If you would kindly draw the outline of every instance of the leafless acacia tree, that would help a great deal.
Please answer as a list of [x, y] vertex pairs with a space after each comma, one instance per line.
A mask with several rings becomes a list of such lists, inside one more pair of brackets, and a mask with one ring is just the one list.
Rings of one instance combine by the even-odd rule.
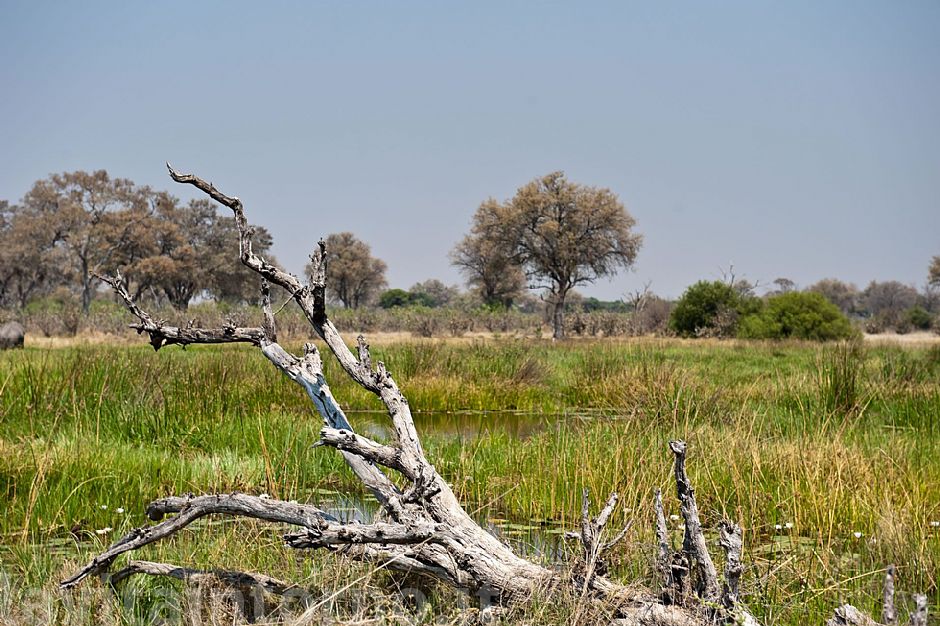
[[[385, 365], [372, 361], [367, 343], [360, 335], [354, 355], [325, 313], [326, 248], [322, 241], [311, 257], [310, 282], [305, 283], [255, 254], [252, 248], [252, 234], [240, 201], [194, 175], [181, 174], [170, 168], [170, 175], [178, 183], [191, 184], [233, 211], [240, 238], [240, 261], [261, 276], [263, 322], [260, 327], [177, 328], [155, 320], [134, 302], [119, 277], [100, 277], [112, 287], [138, 321], [132, 327], [148, 335], [155, 350], [170, 344], [245, 342], [259, 347], [265, 358], [305, 390], [324, 421], [319, 444], [336, 449], [382, 507], [374, 523], [345, 523], [316, 507], [238, 493], [164, 498], [151, 503], [146, 511], [155, 524], [130, 531], [61, 585], [69, 589], [91, 575], [107, 576], [112, 583], [137, 573], [188, 579], [208, 574], [170, 564], [134, 561], [115, 573], [108, 572], [118, 557], [170, 536], [206, 515], [243, 516], [297, 527], [283, 537], [288, 546], [298, 549], [323, 548], [394, 569], [424, 574], [472, 593], [486, 592], [498, 606], [525, 602], [537, 590], [554, 588], [576, 594], [586, 605], [601, 602], [619, 624], [688, 626], [727, 621], [758, 624], [739, 600], [742, 540], [740, 527], [730, 522], [722, 523], [720, 544], [726, 552], [723, 582], [708, 551], [693, 490], [685, 470], [686, 444], [678, 440], [669, 444], [675, 459], [675, 480], [684, 523], [683, 547], [674, 554], [667, 539], [661, 494], [655, 494], [660, 588], [652, 593], [608, 579], [603, 558], [627, 534], [627, 528], [611, 538], [606, 526], [617, 504], [617, 494], [612, 494], [596, 517], [591, 518], [589, 497], [585, 490], [580, 533], [571, 533], [583, 546], [583, 561], [571, 569], [554, 569], [522, 559], [505, 544], [475, 523], [458, 501], [450, 487], [426, 457], [414, 424], [408, 402]], [[302, 356], [291, 355], [277, 343], [276, 329], [267, 286], [270, 281], [288, 291], [347, 375], [383, 402], [394, 430], [393, 443], [381, 443], [356, 433], [324, 380], [320, 350], [308, 343]], [[260, 574], [214, 572], [220, 582], [251, 584], [275, 594], [290, 585]], [[841, 623], [868, 624], [851, 618], [861, 613], [843, 606]], [[408, 485], [401, 488], [388, 477], [393, 471]]]

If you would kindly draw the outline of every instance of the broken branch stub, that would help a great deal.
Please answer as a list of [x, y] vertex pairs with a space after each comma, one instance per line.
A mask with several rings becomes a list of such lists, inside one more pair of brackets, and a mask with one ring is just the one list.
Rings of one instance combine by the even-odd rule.
[[686, 452], [686, 443], [681, 440], [675, 440], [668, 443], [675, 457], [675, 482], [685, 528], [683, 542], [683, 552], [689, 563], [698, 574], [695, 590], [700, 597], [709, 602], [718, 601], [719, 591], [717, 572], [708, 550], [706, 541], [702, 530], [694, 490], [685, 470]]

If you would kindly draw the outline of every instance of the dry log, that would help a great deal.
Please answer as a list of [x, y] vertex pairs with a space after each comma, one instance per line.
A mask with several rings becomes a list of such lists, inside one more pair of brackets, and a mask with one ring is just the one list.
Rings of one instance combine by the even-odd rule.
[[[669, 443], [675, 458], [675, 483], [684, 522], [683, 546], [679, 555], [671, 555], [660, 492], [655, 493], [657, 562], [661, 578], [660, 594], [649, 594], [632, 585], [622, 585], [607, 578], [603, 558], [625, 535], [629, 526], [608, 542], [603, 538], [618, 501], [613, 493], [595, 518], [591, 518], [588, 494], [584, 493], [580, 537], [584, 559], [583, 569], [572, 575], [525, 560], [480, 526], [465, 511], [448, 485], [427, 458], [418, 436], [407, 400], [383, 362], [373, 363], [367, 342], [360, 336], [353, 354], [325, 311], [325, 270], [328, 252], [321, 240], [311, 256], [313, 275], [309, 285], [256, 255], [252, 249], [252, 232], [239, 199], [225, 194], [195, 175], [179, 173], [167, 165], [173, 180], [193, 186], [233, 211], [238, 231], [241, 262], [261, 276], [263, 324], [254, 329], [231, 325], [219, 329], [177, 328], [155, 320], [131, 300], [120, 278], [103, 277], [137, 319], [134, 328], [148, 334], [155, 349], [171, 344], [242, 342], [257, 346], [271, 363], [305, 390], [323, 421], [319, 445], [336, 449], [382, 507], [372, 524], [344, 523], [314, 506], [238, 494], [161, 498], [147, 509], [155, 524], [129, 532], [61, 585], [67, 589], [90, 575], [106, 575], [117, 557], [170, 536], [205, 515], [243, 516], [292, 527], [284, 536], [287, 546], [298, 549], [324, 548], [386, 567], [429, 575], [474, 594], [485, 590], [498, 604], [525, 602], [535, 590], [556, 587], [573, 590], [586, 602], [600, 601], [613, 610], [621, 624], [689, 626], [731, 620], [756, 626], [757, 622], [740, 602], [741, 530], [734, 523], [721, 526], [721, 544], [727, 552], [723, 591], [704, 536], [693, 489], [686, 472], [686, 444], [680, 440]], [[377, 442], [356, 432], [332, 394], [324, 377], [320, 352], [309, 343], [301, 356], [292, 355], [277, 343], [276, 323], [267, 287], [269, 282], [285, 288], [349, 378], [382, 400], [395, 435], [390, 443]], [[193, 577], [198, 571], [137, 561], [112, 576], [147, 574]], [[841, 607], [830, 623], [867, 624], [852, 607]], [[399, 488], [387, 472], [399, 474], [407, 486]]]

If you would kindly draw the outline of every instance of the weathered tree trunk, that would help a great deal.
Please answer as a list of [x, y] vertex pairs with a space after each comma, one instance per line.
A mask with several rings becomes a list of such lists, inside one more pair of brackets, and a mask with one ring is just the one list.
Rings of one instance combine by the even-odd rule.
[[[722, 527], [721, 543], [728, 557], [723, 589], [702, 532], [694, 492], [685, 470], [686, 444], [677, 440], [669, 445], [675, 457], [675, 477], [685, 528], [682, 551], [672, 555], [665, 533], [661, 495], [656, 492], [657, 529], [662, 589], [654, 595], [633, 585], [623, 586], [607, 578], [604, 557], [625, 534], [626, 529], [608, 541], [606, 525], [618, 501], [613, 493], [595, 519], [590, 517], [588, 493], [584, 493], [580, 539], [583, 546], [583, 562], [571, 570], [551, 569], [522, 558], [469, 517], [449, 486], [426, 457], [414, 425], [409, 404], [382, 362], [373, 364], [367, 343], [360, 335], [354, 355], [325, 313], [324, 301], [326, 250], [322, 241], [313, 255], [309, 285], [253, 254], [250, 230], [240, 201], [196, 177], [169, 170], [174, 181], [191, 184], [233, 210], [240, 235], [241, 261], [262, 276], [262, 326], [244, 329], [231, 324], [219, 329], [177, 328], [155, 320], [132, 300], [119, 277], [99, 277], [112, 287], [138, 321], [131, 327], [148, 334], [155, 351], [168, 344], [244, 342], [258, 346], [266, 359], [305, 390], [323, 420], [319, 444], [336, 449], [382, 508], [371, 524], [344, 523], [315, 506], [240, 494], [170, 497], [150, 503], [147, 514], [158, 523], [129, 532], [60, 586], [70, 588], [92, 574], [105, 576], [118, 556], [168, 537], [205, 515], [240, 516], [292, 525], [298, 530], [283, 536], [287, 545], [297, 549], [341, 549], [345, 555], [395, 569], [424, 574], [499, 604], [523, 603], [539, 590], [558, 588], [578, 595], [585, 603], [602, 602], [621, 624], [686, 626], [732, 620], [753, 625], [758, 623], [738, 600], [741, 547], [741, 529], [729, 522]], [[348, 376], [383, 402], [394, 430], [394, 442], [385, 444], [356, 433], [324, 380], [320, 353], [313, 344], [305, 344], [303, 356], [294, 356], [279, 346], [267, 285], [269, 280], [288, 291]], [[135, 573], [191, 578], [205, 573], [166, 564], [133, 562], [111, 578], [112, 582]], [[407, 481], [407, 488], [399, 488], [387, 475], [393, 470]], [[252, 574], [270, 589], [287, 583]], [[216, 578], [245, 580], [230, 572]]]
[[559, 291], [556, 293], [552, 294], [552, 301], [553, 307], [552, 311], [553, 333], [553, 339], [559, 340], [565, 338], [565, 305], [567, 292], [563, 291]]

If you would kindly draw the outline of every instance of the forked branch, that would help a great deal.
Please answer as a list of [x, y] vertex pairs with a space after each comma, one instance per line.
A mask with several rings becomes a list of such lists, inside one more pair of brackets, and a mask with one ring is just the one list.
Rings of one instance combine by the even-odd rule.
[[238, 342], [259, 345], [266, 334], [262, 328], [244, 328], [232, 323], [220, 328], [199, 328], [193, 327], [183, 328], [169, 325], [160, 320], [156, 320], [136, 304], [125, 288], [119, 271], [113, 276], [93, 274], [96, 278], [109, 285], [122, 300], [128, 310], [140, 321], [129, 326], [139, 333], [145, 332], [149, 335], [151, 344], [156, 351], [167, 345], [174, 345], [236, 343]]

